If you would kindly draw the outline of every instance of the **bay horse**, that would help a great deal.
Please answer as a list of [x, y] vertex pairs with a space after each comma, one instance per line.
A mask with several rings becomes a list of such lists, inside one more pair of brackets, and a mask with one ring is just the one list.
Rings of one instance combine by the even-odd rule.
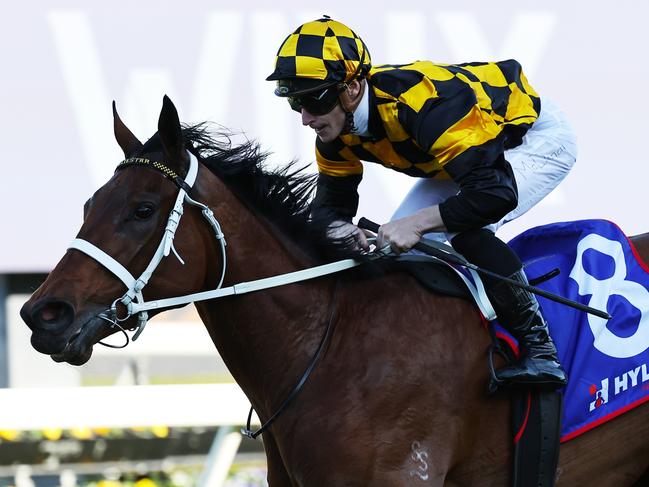
[[[365, 273], [355, 270], [257, 292], [196, 303], [198, 312], [222, 358], [264, 422], [275, 413], [312, 358], [329, 324], [332, 332], [318, 363], [299, 394], [263, 434], [270, 486], [505, 486], [509, 484], [512, 457], [509, 401], [505, 394], [486, 397], [487, 371], [485, 355], [490, 341], [474, 305], [464, 300], [430, 293], [406, 273]], [[308, 206], [315, 179], [292, 169], [270, 171], [263, 168], [264, 154], [254, 141], [236, 145], [209, 136], [203, 125], [182, 128], [174, 104], [165, 96], [156, 134], [143, 145], [114, 113], [115, 136], [126, 157], [157, 161], [177, 176], [187, 174], [191, 152], [199, 161], [197, 179], [189, 194], [212, 209], [227, 240], [226, 286], [307, 268], [322, 263], [322, 253], [308, 237]], [[72, 247], [20, 311], [32, 332], [32, 347], [57, 361], [80, 365], [89, 360], [95, 344], [116, 331], [104, 313], [124, 292], [124, 284], [93, 258]], [[132, 164], [117, 171], [84, 206], [84, 221], [77, 236], [100, 248], [136, 276], [143, 272], [157, 249], [179, 189], [164, 171], [142, 164]], [[645, 404], [561, 446], [557, 486], [649, 486], [649, 404]], [[219, 282], [224, 262], [219, 244], [197, 208], [187, 207], [172, 245], [185, 262], [171, 256], [162, 260], [142, 294], [148, 300], [209, 290]], [[649, 234], [632, 238], [641, 256], [649, 260]], [[123, 326], [136, 326], [133, 316]]]

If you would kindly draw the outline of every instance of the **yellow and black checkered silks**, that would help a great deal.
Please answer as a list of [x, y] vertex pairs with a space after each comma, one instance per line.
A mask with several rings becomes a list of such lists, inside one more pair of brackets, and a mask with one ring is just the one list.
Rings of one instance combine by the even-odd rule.
[[406, 65], [386, 65], [373, 67], [367, 78], [370, 91], [370, 138], [350, 134], [341, 136], [327, 144], [316, 138], [316, 157], [320, 173], [338, 177], [362, 174], [362, 161], [376, 162], [393, 169], [413, 176], [449, 178], [443, 167], [452, 160], [467, 167], [481, 161], [490, 162], [501, 156], [504, 150], [520, 144], [523, 136], [540, 114], [540, 98], [524, 76], [520, 64], [513, 59], [495, 63], [472, 63], [449, 65], [420, 61]]
[[277, 80], [297, 78], [317, 80], [328, 82], [343, 82], [348, 81], [355, 77], [364, 76], [368, 73], [371, 67], [370, 54], [362, 40], [353, 31], [343, 24], [328, 18], [324, 18], [303, 24], [287, 37], [280, 47], [276, 59], [275, 70], [266, 80]]

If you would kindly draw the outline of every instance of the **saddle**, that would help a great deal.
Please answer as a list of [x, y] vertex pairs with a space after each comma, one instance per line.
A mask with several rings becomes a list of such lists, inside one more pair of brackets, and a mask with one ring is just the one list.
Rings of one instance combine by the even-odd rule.
[[412, 254], [406, 254], [395, 258], [396, 267], [412, 275], [423, 286], [430, 291], [441, 295], [445, 295], [469, 300], [473, 300], [473, 296], [456, 270], [446, 264], [427, 256]]

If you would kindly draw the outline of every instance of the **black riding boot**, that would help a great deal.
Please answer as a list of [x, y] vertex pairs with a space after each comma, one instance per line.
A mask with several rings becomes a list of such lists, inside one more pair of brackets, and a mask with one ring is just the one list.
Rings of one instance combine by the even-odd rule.
[[[542, 385], [547, 387], [558, 388], [567, 385], [567, 376], [558, 360], [556, 347], [548, 333], [547, 325], [541, 313], [540, 307], [535, 295], [523, 289], [502, 281], [497, 281], [487, 291], [499, 319], [500, 324], [509, 330], [519, 342], [520, 358], [516, 364], [502, 368], [497, 371], [498, 378], [512, 385]], [[509, 276], [509, 278], [527, 284], [527, 279], [522, 269]]]

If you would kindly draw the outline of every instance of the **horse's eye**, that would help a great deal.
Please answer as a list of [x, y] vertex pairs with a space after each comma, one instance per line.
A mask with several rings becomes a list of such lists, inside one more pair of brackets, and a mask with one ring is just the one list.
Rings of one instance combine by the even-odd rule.
[[151, 203], [141, 203], [135, 211], [135, 218], [142, 220], [150, 218], [153, 214], [155, 210], [155, 206]]

